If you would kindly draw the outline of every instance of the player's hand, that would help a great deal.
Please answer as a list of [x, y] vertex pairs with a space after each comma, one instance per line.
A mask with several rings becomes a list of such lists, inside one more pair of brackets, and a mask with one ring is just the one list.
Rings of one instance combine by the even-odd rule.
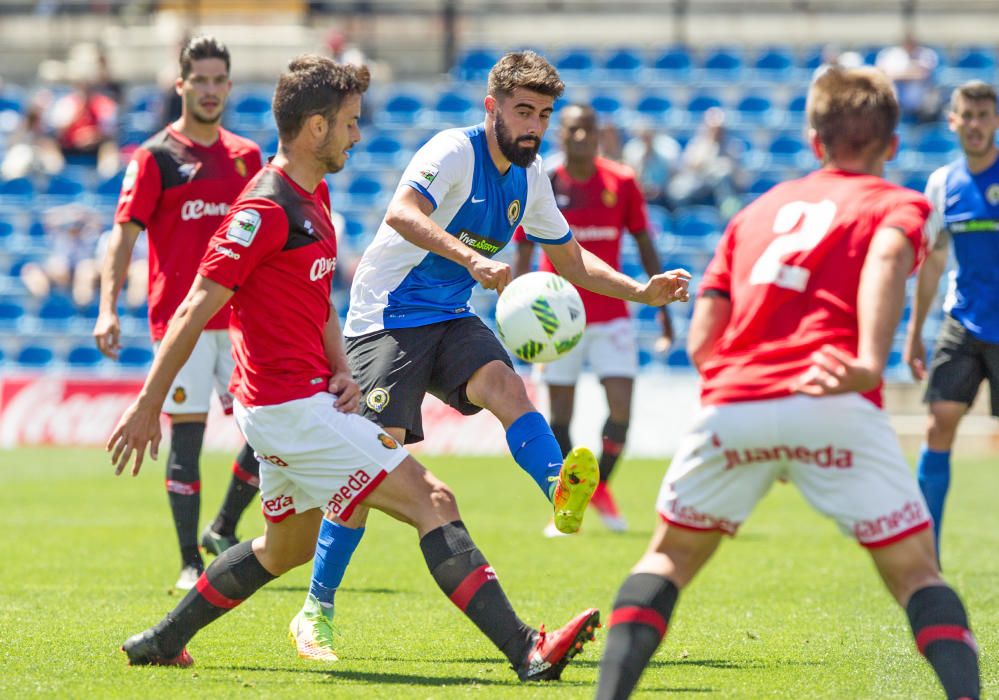
[[672, 346], [673, 342], [673, 337], [665, 334], [656, 339], [653, 348], [655, 353], [662, 355], [666, 355]]
[[500, 294], [512, 279], [512, 270], [509, 265], [477, 255], [469, 268], [470, 275], [485, 289], [496, 289]]
[[342, 370], [335, 373], [328, 382], [328, 391], [338, 397], [333, 406], [342, 413], [355, 413], [359, 407], [361, 392], [359, 385], [355, 382], [349, 370]]
[[643, 286], [638, 296], [637, 301], [653, 306], [662, 306], [677, 301], [689, 301], [689, 282], [692, 275], [685, 269], [674, 269], [654, 276]]
[[155, 460], [158, 456], [158, 449], [162, 435], [160, 427], [160, 406], [151, 407], [138, 399], [130, 406], [119, 420], [106, 445], [106, 450], [111, 453], [111, 461], [115, 468], [115, 476], [120, 475], [135, 455], [135, 463], [131, 470], [132, 476], [136, 476], [140, 471], [147, 445], [150, 451], [150, 457]]
[[121, 347], [120, 342], [120, 321], [117, 313], [101, 312], [97, 319], [92, 333], [99, 351], [107, 357], [116, 360]]
[[903, 354], [903, 359], [908, 365], [914, 378], [921, 381], [927, 377], [926, 358], [926, 351], [922, 338], [917, 336], [910, 335], [907, 336]]
[[792, 391], [812, 396], [822, 396], [849, 393], [863, 393], [875, 389], [881, 381], [880, 372], [869, 367], [850, 354], [838, 348], [827, 345], [811, 354], [812, 365], [806, 370], [792, 387]]

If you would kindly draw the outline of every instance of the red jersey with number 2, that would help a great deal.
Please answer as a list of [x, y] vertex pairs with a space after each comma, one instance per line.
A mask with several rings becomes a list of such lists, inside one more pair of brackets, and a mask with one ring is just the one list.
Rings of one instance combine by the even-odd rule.
[[[861, 271], [874, 233], [883, 226], [899, 229], [916, 251], [914, 271], [922, 261], [926, 247], [924, 226], [932, 207], [922, 195], [874, 176], [823, 168], [803, 178], [778, 185], [733, 217], [700, 284], [699, 295], [713, 289], [728, 295], [732, 303], [731, 318], [713, 354], [701, 365], [703, 405], [775, 398], [791, 394], [793, 385], [811, 364], [810, 355], [826, 344], [856, 355], [858, 344], [857, 296]], [[881, 386], [864, 396], [881, 406]]]

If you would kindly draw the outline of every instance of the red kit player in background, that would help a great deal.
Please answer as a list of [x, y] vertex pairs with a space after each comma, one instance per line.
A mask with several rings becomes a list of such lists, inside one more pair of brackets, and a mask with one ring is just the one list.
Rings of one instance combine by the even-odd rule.
[[[229, 51], [214, 37], [200, 36], [190, 39], [180, 52], [180, 75], [175, 86], [183, 101], [182, 116], [146, 141], [136, 152], [125, 174], [101, 281], [100, 311], [93, 333], [100, 352], [116, 360], [119, 348], [120, 325], [116, 307], [137, 236], [145, 229], [149, 238], [149, 320], [153, 344], [162, 342], [169, 320], [188, 292], [207, 244], [241, 190], [261, 168], [261, 152], [255, 144], [220, 127], [220, 122], [231, 87]], [[198, 548], [198, 523], [200, 507], [200, 457], [213, 385], [227, 413], [231, 412], [232, 400], [227, 388], [233, 367], [228, 330], [230, 312], [227, 306], [209, 321], [192, 355], [170, 389], [164, 409], [171, 421], [171, 445], [166, 467], [166, 486], [183, 563], [175, 588], [189, 591], [205, 567]], [[242, 512], [257, 493], [259, 468], [252, 449], [246, 444], [234, 462], [232, 480], [215, 521], [202, 532], [201, 545], [215, 556], [239, 541], [234, 530]]]
[[[630, 168], [598, 156], [599, 140], [597, 115], [590, 105], [574, 104], [560, 110], [561, 143], [564, 161], [549, 173], [556, 201], [581, 246], [617, 270], [621, 270], [621, 244], [625, 230], [635, 237], [643, 269], [650, 278], [663, 270], [650, 233], [645, 200]], [[596, 374], [605, 390], [609, 413], [602, 430], [602, 450], [599, 461], [600, 481], [591, 501], [606, 526], [613, 531], [625, 531], [627, 526], [619, 512], [607, 483], [624, 447], [629, 426], [634, 379], [639, 367], [636, 333], [625, 301], [578, 288], [586, 313], [587, 327], [579, 344], [565, 356], [544, 365], [540, 375], [549, 389], [551, 428], [565, 456], [571, 450], [570, 425], [574, 409], [575, 385], [585, 364]], [[534, 245], [520, 228], [515, 235], [518, 246], [514, 274], [518, 276], [530, 270]], [[662, 344], [671, 344], [673, 335], [668, 312], [664, 306], [659, 312], [663, 325]], [[557, 272], [543, 253], [538, 269]], [[547, 537], [560, 535], [552, 522], [545, 530]]]
[[716, 551], [723, 534], [733, 535], [777, 478], [794, 483], [813, 507], [832, 518], [868, 552], [892, 596], [906, 610], [917, 647], [935, 671], [948, 698], [979, 698], [980, 686], [977, 649], [962, 601], [939, 575], [929, 512], [881, 404], [882, 373], [905, 302], [905, 281], [920, 264], [927, 247], [924, 228], [932, 206], [922, 195], [883, 180], [884, 163], [897, 151], [899, 107], [888, 79], [874, 68], [846, 69], [831, 67], [810, 87], [807, 109], [812, 149], [824, 166], [805, 177], [775, 186], [732, 219], [701, 282], [687, 348], [702, 377], [702, 406], [666, 473], [656, 506], [661, 520], [647, 551], [617, 593], [600, 674], [597, 699], [627, 698], [663, 637], [678, 595]]

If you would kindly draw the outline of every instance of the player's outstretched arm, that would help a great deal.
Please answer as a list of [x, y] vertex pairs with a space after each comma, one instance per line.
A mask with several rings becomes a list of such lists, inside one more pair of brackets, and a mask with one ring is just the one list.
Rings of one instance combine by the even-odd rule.
[[647, 304], [653, 306], [660, 306], [676, 301], [685, 301], [689, 299], [688, 286], [691, 275], [686, 270], [676, 269], [655, 275], [644, 285], [616, 270], [598, 257], [581, 247], [574, 238], [563, 244], [542, 244], [544, 251], [559, 274], [573, 284], [603, 295]]
[[831, 345], [813, 353], [811, 366], [803, 375], [795, 390], [814, 396], [871, 391], [879, 385], [905, 302], [905, 280], [913, 266], [915, 255], [912, 245], [903, 232], [886, 226], [875, 233], [862, 270], [858, 290], [858, 347], [857, 358]]
[[146, 447], [150, 446], [150, 456], [156, 460], [161, 436], [159, 417], [169, 388], [179, 372], [190, 356], [202, 331], [208, 322], [230, 299], [233, 292], [224, 286], [199, 275], [172, 318], [138, 397], [124, 413], [108, 440], [105, 448], [110, 452], [116, 475], [120, 475], [135, 455], [135, 463], [131, 471], [133, 477], [140, 472]]
[[434, 222], [430, 217], [434, 205], [422, 194], [407, 186], [401, 186], [396, 192], [386, 212], [385, 222], [410, 243], [464, 266], [476, 281], [486, 289], [494, 289], [501, 292], [512, 279], [512, 272], [509, 265], [485, 257], [463, 244]]
[[142, 229], [136, 222], [115, 223], [111, 231], [106, 254], [101, 273], [100, 286], [99, 313], [92, 334], [101, 353], [112, 359], [117, 359], [120, 348], [120, 322], [117, 312], [117, 301], [127, 275], [135, 243]]
[[926, 364], [926, 353], [922, 337], [924, 323], [936, 295], [940, 279], [945, 269], [949, 251], [949, 235], [944, 228], [937, 236], [932, 250], [923, 263], [918, 274], [915, 294], [913, 300], [913, 307], [908, 326], [903, 356], [913, 375], [918, 381], [927, 377]]

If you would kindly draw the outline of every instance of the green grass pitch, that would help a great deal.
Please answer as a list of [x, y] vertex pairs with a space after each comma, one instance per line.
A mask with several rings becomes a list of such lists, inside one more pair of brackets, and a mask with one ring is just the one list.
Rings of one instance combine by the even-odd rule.
[[[340, 663], [325, 667], [297, 659], [285, 633], [306, 592], [309, 566], [290, 573], [202, 632], [188, 647], [197, 662], [193, 669], [128, 668], [117, 646], [129, 635], [157, 621], [177, 600], [166, 593], [179, 568], [159, 463], [148, 463], [139, 478], [114, 478], [103, 453], [96, 450], [26, 449], [0, 452], [0, 697], [118, 698], [324, 697], [375, 698], [591, 698], [605, 630], [565, 672], [559, 684], [520, 685], [495, 648], [444, 598], [425, 569], [412, 530], [375, 513], [337, 600]], [[735, 540], [726, 541], [712, 563], [682, 596], [668, 635], [642, 680], [638, 697], [783, 698], [942, 698], [932, 670], [917, 656], [904, 614], [887, 595], [863, 550], [810, 510], [792, 487], [776, 485]], [[654, 523], [653, 501], [665, 463], [626, 460], [616, 477], [615, 488], [632, 532], [614, 536], [592, 518], [578, 537], [546, 540], [540, 534], [548, 513], [544, 499], [508, 458], [431, 458], [425, 462], [454, 488], [469, 530], [496, 569], [517, 610], [527, 622], [557, 627], [583, 607], [597, 606], [606, 614], [619, 584], [646, 545]], [[956, 463], [944, 540], [944, 572], [966, 601], [980, 646], [985, 696], [995, 696], [999, 685], [995, 651], [999, 643], [999, 470], [987, 458]], [[208, 455], [203, 464], [202, 519], [213, 516], [228, 476], [229, 455]], [[263, 522], [254, 507], [239, 530], [244, 537], [259, 533]]]

